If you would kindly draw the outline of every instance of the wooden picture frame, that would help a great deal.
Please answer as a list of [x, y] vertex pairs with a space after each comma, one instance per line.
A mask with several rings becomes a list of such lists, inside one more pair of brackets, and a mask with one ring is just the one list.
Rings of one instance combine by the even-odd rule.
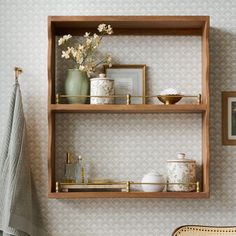
[[[131, 104], [145, 104], [146, 88], [146, 65], [141, 64], [143, 65], [112, 65], [112, 67], [107, 66], [109, 65], [104, 65], [104, 72], [108, 78], [113, 79], [114, 81], [115, 95], [120, 96], [118, 95], [122, 95], [127, 96], [125, 95], [130, 94], [131, 95]], [[126, 103], [126, 99], [125, 97], [123, 98], [115, 98], [115, 103], [118, 104], [124, 104]], [[133, 96], [141, 96], [139, 97], [132, 97]]]
[[225, 145], [236, 145], [236, 91], [229, 91], [225, 92], [222, 92], [222, 144]]

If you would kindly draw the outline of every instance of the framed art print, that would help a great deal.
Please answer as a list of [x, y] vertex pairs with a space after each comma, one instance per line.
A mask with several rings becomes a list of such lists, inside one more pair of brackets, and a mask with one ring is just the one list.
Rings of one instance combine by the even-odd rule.
[[146, 65], [112, 65], [112, 67], [104, 66], [104, 71], [107, 77], [114, 80], [115, 96], [120, 96], [122, 97], [115, 98], [115, 103], [118, 104], [125, 104], [126, 100], [125, 96], [128, 94], [132, 95], [131, 96], [131, 104], [145, 104], [145, 93], [146, 71]]
[[229, 92], [222, 92], [222, 144], [225, 145], [236, 145], [236, 92], [231, 91]]

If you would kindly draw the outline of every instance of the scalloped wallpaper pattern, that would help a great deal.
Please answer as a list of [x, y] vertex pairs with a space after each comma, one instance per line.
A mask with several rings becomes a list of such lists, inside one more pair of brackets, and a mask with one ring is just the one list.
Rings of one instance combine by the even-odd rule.
[[[36, 184], [44, 226], [51, 236], [111, 236], [157, 236], [168, 236], [177, 226], [186, 224], [235, 225], [236, 199], [236, 147], [225, 147], [221, 145], [221, 91], [236, 90], [236, 1], [232, 0], [221, 1], [201, 0], [197, 1], [181, 0], [151, 0], [147, 1], [131, 0], [65, 1], [47, 0], [31, 1], [0, 1], [0, 137], [2, 137], [9, 97], [14, 79], [13, 66], [18, 65], [23, 67], [24, 72], [20, 79], [28, 133], [28, 143], [34, 180]], [[47, 15], [211, 15], [210, 46], [211, 67], [210, 72], [211, 106], [210, 129], [211, 161], [211, 198], [199, 200], [161, 199], [104, 199], [58, 200], [47, 198]], [[165, 173], [165, 160], [174, 157], [176, 152], [183, 151], [193, 158], [201, 165], [201, 131], [201, 118], [199, 114], [177, 114], [173, 115], [163, 114], [70, 114], [65, 120], [65, 113], [56, 116], [57, 128], [57, 178], [61, 177], [65, 151], [69, 149], [74, 152], [80, 152], [94, 163], [93, 176], [123, 179], [129, 178], [138, 179], [152, 167]], [[131, 39], [125, 36], [121, 41], [116, 37], [108, 38], [104, 44], [104, 50], [109, 50], [114, 55], [117, 63], [148, 64], [148, 87], [151, 93], [156, 93], [164, 86], [176, 86], [184, 92], [198, 93], [201, 89], [199, 84], [201, 69], [200, 41], [198, 37], [155, 37], [151, 36], [146, 38], [136, 36]], [[56, 71], [63, 78], [63, 65]], [[189, 78], [189, 82], [185, 87], [182, 82]]]

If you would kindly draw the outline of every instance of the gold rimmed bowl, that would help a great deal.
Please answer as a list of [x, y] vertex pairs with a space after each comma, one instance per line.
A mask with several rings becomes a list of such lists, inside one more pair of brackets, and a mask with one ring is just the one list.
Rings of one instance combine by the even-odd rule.
[[183, 97], [182, 95], [178, 94], [169, 94], [165, 95], [158, 95], [157, 97], [160, 101], [166, 105], [174, 104], [180, 101]]

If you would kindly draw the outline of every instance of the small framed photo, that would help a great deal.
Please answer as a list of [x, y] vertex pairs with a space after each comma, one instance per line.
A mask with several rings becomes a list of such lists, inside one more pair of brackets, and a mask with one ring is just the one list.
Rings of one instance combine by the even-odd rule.
[[114, 80], [114, 84], [115, 94], [117, 96], [124, 96], [124, 98], [115, 98], [115, 103], [118, 104], [126, 104], [126, 100], [125, 96], [128, 94], [132, 95], [131, 96], [131, 104], [145, 104], [145, 98], [146, 92], [145, 94], [146, 74], [146, 65], [112, 65], [112, 67], [107, 67], [109, 66], [104, 65], [104, 71], [107, 77]]
[[236, 92], [222, 92], [222, 144], [225, 145], [236, 145]]

